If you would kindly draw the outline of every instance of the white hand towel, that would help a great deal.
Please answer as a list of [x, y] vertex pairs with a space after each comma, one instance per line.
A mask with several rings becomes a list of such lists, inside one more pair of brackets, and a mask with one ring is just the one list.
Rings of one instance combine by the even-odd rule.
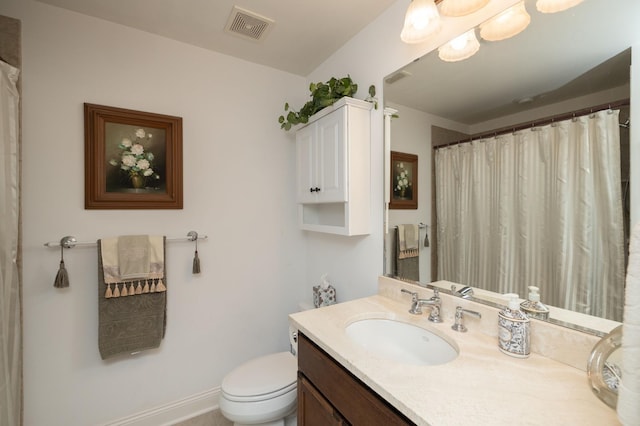
[[419, 229], [417, 225], [413, 224], [405, 224], [403, 225], [398, 225], [399, 249], [399, 254], [398, 258], [401, 259], [410, 258], [419, 256]]

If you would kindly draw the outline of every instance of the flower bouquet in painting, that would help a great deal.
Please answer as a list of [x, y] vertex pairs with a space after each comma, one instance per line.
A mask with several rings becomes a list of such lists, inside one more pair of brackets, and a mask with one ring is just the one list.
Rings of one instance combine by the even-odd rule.
[[160, 180], [159, 174], [154, 171], [153, 164], [155, 157], [151, 150], [153, 134], [139, 127], [132, 138], [124, 136], [118, 144], [119, 157], [109, 160], [109, 164], [120, 169], [121, 174], [123, 178], [123, 186], [138, 189], [142, 189], [147, 187], [149, 179]]
[[412, 184], [411, 179], [410, 172], [403, 162], [398, 162], [396, 165], [396, 169], [394, 175], [396, 181], [394, 189], [394, 196], [404, 199], [411, 198], [412, 194]]

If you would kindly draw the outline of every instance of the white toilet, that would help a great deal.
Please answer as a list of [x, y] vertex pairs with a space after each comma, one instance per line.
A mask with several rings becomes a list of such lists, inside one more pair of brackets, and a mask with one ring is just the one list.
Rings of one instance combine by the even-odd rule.
[[[280, 352], [253, 359], [237, 367], [225, 376], [222, 383], [219, 404], [221, 412], [227, 419], [233, 421], [235, 426], [253, 425], [266, 426], [297, 426], [297, 357], [293, 353], [297, 353], [297, 330], [289, 328], [289, 337], [293, 352]], [[311, 307], [301, 302], [300, 309], [305, 310]]]
[[249, 425], [272, 426], [297, 426], [296, 412], [297, 398], [297, 358], [290, 352], [280, 352], [251, 360], [239, 366], [226, 375], [222, 383], [219, 403], [222, 414], [229, 420], [233, 421], [235, 426]]

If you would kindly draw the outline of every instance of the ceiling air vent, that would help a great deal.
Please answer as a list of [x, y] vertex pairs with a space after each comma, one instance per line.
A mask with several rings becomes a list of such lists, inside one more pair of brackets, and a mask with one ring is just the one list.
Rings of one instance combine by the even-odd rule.
[[392, 84], [406, 77], [408, 77], [412, 75], [411, 73], [405, 70], [401, 70], [386, 78], [385, 81], [388, 84]]
[[237, 6], [234, 6], [225, 28], [226, 32], [248, 39], [256, 41], [260, 41], [264, 39], [270, 30], [274, 23], [274, 20], [265, 17], [241, 8]]

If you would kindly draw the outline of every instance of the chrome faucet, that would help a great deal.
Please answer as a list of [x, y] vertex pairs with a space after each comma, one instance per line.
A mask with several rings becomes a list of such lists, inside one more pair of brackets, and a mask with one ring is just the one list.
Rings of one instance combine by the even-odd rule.
[[439, 296], [439, 290], [436, 288], [434, 288], [434, 295], [429, 299], [422, 299], [418, 298], [418, 294], [405, 289], [401, 289], [402, 292], [410, 294], [412, 297], [412, 302], [410, 310], [409, 308], [409, 313], [416, 315], [422, 314], [422, 307], [426, 306], [431, 308], [429, 316], [427, 319], [432, 322], [437, 323], [443, 322], [440, 316], [441, 306], [441, 300]]
[[456, 290], [456, 286], [452, 284], [451, 289], [451, 291], [453, 295], [467, 299], [472, 297], [474, 293], [472, 288], [468, 286], [463, 286], [460, 290]]
[[478, 312], [462, 308], [461, 306], [456, 306], [455, 321], [451, 328], [456, 331], [461, 332], [465, 332], [468, 330], [463, 323], [463, 313], [468, 314], [476, 318], [481, 318], [481, 314]]

